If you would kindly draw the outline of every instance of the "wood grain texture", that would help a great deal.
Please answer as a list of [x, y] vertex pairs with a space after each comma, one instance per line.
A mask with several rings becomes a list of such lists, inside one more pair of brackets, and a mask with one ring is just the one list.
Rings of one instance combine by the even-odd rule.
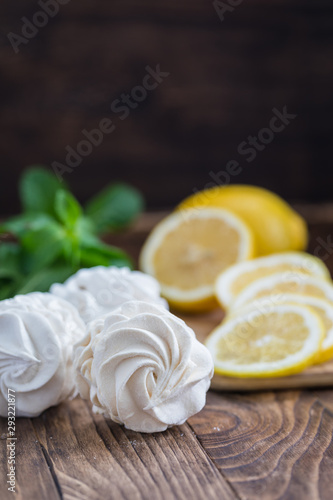
[[97, 500], [101, 498], [114, 499], [180, 499], [185, 500], [189, 498], [197, 499], [216, 498], [228, 500], [234, 498], [231, 489], [202, 449], [188, 425], [177, 427], [163, 433], [147, 435], [129, 431], [115, 423], [106, 421], [103, 417], [92, 415], [89, 405], [79, 398], [69, 403], [65, 403], [44, 413], [42, 417], [34, 420], [33, 425], [39, 441], [45, 450], [45, 454], [55, 473], [64, 499], [69, 500]]
[[243, 395], [238, 394], [228, 395], [209, 393], [207, 404], [203, 411], [189, 420], [190, 425], [198, 436], [202, 445], [222, 473], [231, 483], [242, 499], [255, 500], [299, 499], [304, 500], [330, 500], [333, 495], [333, 485], [331, 481], [331, 474], [333, 466], [333, 449], [332, 434], [333, 430], [332, 391], [319, 392], [303, 391], [286, 391], [275, 393], [271, 392]]
[[7, 463], [7, 420], [0, 417], [1, 453], [0, 480], [0, 496], [1, 500], [14, 499], [24, 500], [40, 499], [57, 500], [61, 498], [57, 482], [52, 467], [46, 458], [45, 453], [45, 449], [40, 444], [34, 430], [33, 424], [31, 419], [16, 419], [16, 426], [16, 493], [8, 491], [7, 477], [6, 476], [9, 471]]

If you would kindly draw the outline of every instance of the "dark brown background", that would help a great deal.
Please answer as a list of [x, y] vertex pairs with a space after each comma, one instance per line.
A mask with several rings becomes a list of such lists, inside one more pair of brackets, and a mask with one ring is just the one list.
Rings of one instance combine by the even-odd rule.
[[[210, 181], [209, 172], [224, 169], [228, 159], [238, 159], [244, 171], [234, 181], [258, 184], [275, 190], [290, 200], [315, 201], [332, 199], [333, 175], [331, 155], [331, 125], [333, 113], [333, 5], [331, 1], [245, 0], [221, 22], [210, 0], [70, 0], [68, 4], [60, 6], [59, 13], [26, 45], [20, 45], [20, 52], [15, 54], [7, 37], [8, 32], [21, 33], [23, 15], [30, 19], [40, 8], [35, 0], [2, 0], [0, 8], [2, 38], [0, 52], [1, 73], [0, 96], [1, 179], [0, 184], [0, 213], [7, 214], [18, 210], [16, 186], [20, 171], [26, 165], [33, 163], [51, 164], [53, 160], [64, 161], [66, 145], [75, 146], [83, 138], [82, 129], [94, 129], [103, 117], [113, 118], [116, 128], [66, 179], [82, 202], [112, 179], [121, 179], [131, 182], [144, 192], [149, 208], [170, 207], [196, 188], [201, 188]], [[281, 108], [285, 105], [299, 116], [248, 164], [237, 152], [237, 147], [246, 138], [268, 124], [274, 107]], [[155, 90], [123, 122], [109, 110], [112, 101], [142, 82], [147, 64], [154, 67], [158, 64], [171, 75]]]

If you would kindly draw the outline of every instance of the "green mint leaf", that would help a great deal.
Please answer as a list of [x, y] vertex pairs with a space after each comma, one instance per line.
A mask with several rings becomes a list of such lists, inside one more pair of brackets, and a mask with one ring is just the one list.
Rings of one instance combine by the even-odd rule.
[[59, 264], [51, 267], [47, 269], [43, 269], [26, 277], [20, 284], [16, 291], [16, 294], [24, 294], [29, 293], [35, 291], [39, 291], [44, 292], [48, 291], [52, 284], [56, 282], [58, 283], [62, 283], [74, 273], [78, 270], [72, 266]]
[[91, 200], [86, 207], [86, 213], [94, 222], [99, 233], [114, 229], [120, 229], [129, 225], [138, 214], [143, 210], [144, 204], [142, 196], [135, 188], [125, 184], [120, 183], [109, 186]]
[[76, 226], [76, 230], [79, 240], [84, 242], [85, 241], [90, 241], [91, 239], [96, 240], [96, 236], [97, 234], [95, 225], [93, 221], [88, 217], [84, 215], [82, 215], [77, 222]]
[[0, 300], [5, 300], [3, 299], [11, 298], [15, 295], [16, 295], [17, 286], [17, 282], [13, 280], [6, 280], [0, 279]]
[[63, 227], [54, 221], [46, 223], [47, 224], [25, 234], [21, 238], [21, 242], [23, 253], [23, 258], [22, 256], [25, 271], [31, 273], [49, 265], [57, 259], [64, 251], [64, 246], [66, 242], [66, 236]]
[[66, 187], [59, 182], [55, 175], [49, 171], [39, 166], [34, 166], [28, 168], [23, 174], [20, 180], [19, 186], [19, 190], [22, 206], [24, 212], [33, 213], [43, 212], [50, 215], [54, 215], [54, 204], [56, 192], [60, 189], [64, 189]]
[[0, 278], [13, 279], [18, 279], [21, 275], [21, 263], [20, 259], [21, 253], [20, 247], [14, 243], [0, 242]]
[[21, 259], [20, 261], [21, 251], [19, 245], [9, 242], [0, 242], [0, 300], [12, 297], [15, 293], [18, 281], [22, 279], [21, 266]]
[[54, 219], [48, 215], [44, 214], [21, 214], [23, 215], [16, 216], [3, 223], [0, 227], [0, 232], [6, 233], [10, 233], [14, 235], [19, 239], [25, 234], [37, 230], [46, 225], [54, 223]]
[[80, 205], [73, 195], [67, 191], [63, 190], [56, 191], [55, 198], [54, 209], [59, 221], [63, 223], [67, 228], [74, 228], [82, 214], [82, 209]]
[[108, 245], [96, 239], [95, 240], [81, 246], [80, 250], [81, 254], [80, 267], [92, 267], [100, 265], [105, 266], [109, 266], [114, 265], [118, 267], [122, 267], [126, 266], [132, 268], [133, 268], [133, 263], [130, 257], [122, 250], [116, 247]]

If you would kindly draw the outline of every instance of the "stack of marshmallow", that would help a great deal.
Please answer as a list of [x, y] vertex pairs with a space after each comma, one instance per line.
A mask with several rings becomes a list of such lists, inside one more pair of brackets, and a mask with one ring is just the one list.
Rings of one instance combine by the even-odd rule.
[[48, 293], [31, 293], [0, 302], [0, 415], [7, 416], [7, 397], [8, 389], [16, 391], [16, 416], [35, 417], [46, 409], [78, 394], [92, 402], [93, 410], [133, 430], [143, 432], [155, 432], [162, 431], [171, 426], [180, 424], [203, 408], [213, 372], [213, 363], [209, 351], [197, 340], [193, 331], [181, 320], [168, 311], [167, 304], [160, 296], [160, 289], [156, 279], [137, 271], [113, 267], [98, 267], [81, 270], [62, 284], [54, 284]]

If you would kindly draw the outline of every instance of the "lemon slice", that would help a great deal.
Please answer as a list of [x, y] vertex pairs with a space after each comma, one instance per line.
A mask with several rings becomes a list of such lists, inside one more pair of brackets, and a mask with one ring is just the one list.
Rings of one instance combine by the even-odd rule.
[[[322, 363], [332, 358], [333, 356], [333, 303], [323, 299], [314, 296], [293, 294], [283, 294], [282, 296], [278, 295], [273, 295], [269, 297], [264, 297], [244, 306], [241, 310], [241, 314], [249, 313], [256, 309], [263, 313], [267, 313], [271, 311], [272, 307], [279, 304], [290, 303], [305, 305], [311, 307], [323, 321], [325, 331], [325, 335], [322, 344], [314, 363]], [[230, 314], [228, 318], [239, 313], [239, 309]]]
[[179, 212], [175, 212], [160, 222], [153, 230], [144, 244], [140, 257], [140, 266], [143, 271], [155, 277], [160, 282], [162, 294], [169, 302], [174, 307], [190, 311], [198, 311], [207, 310], [217, 306], [214, 287], [216, 278], [225, 268], [237, 262], [254, 257], [253, 235], [246, 225], [236, 216], [228, 211], [220, 209], [203, 208], [198, 210], [186, 210]]
[[237, 309], [248, 303], [252, 302], [261, 297], [269, 297], [273, 295], [278, 295], [282, 296], [289, 293], [304, 295], [309, 295], [325, 299], [329, 301], [333, 302], [333, 285], [331, 281], [326, 280], [293, 271], [288, 271], [281, 273], [277, 273], [255, 280], [242, 290], [233, 303], [231, 308]]
[[218, 207], [228, 209], [243, 219], [252, 230], [255, 236], [257, 256], [291, 250], [303, 250], [307, 247], [308, 236], [307, 227], [305, 221], [295, 210], [276, 194], [260, 187], [248, 185], [230, 185], [228, 186], [221, 186], [201, 191], [190, 196], [181, 203], [178, 209], [193, 208], [203, 206]]
[[239, 316], [227, 320], [214, 330], [205, 342], [213, 357], [216, 373], [236, 377], [267, 377], [291, 375], [299, 372], [312, 364], [321, 348], [324, 335], [324, 326], [320, 317], [308, 306], [293, 304], [279, 304], [272, 307], [269, 312], [261, 312], [254, 306], [253, 310], [248, 310]]
[[294, 271], [303, 273], [325, 279], [329, 279], [330, 275], [329, 270], [320, 259], [304, 252], [287, 252], [276, 254], [238, 263], [230, 267], [221, 274], [217, 280], [216, 285], [216, 291], [217, 297], [222, 306], [227, 309], [231, 306], [236, 297], [244, 288], [257, 279], [279, 272]]

